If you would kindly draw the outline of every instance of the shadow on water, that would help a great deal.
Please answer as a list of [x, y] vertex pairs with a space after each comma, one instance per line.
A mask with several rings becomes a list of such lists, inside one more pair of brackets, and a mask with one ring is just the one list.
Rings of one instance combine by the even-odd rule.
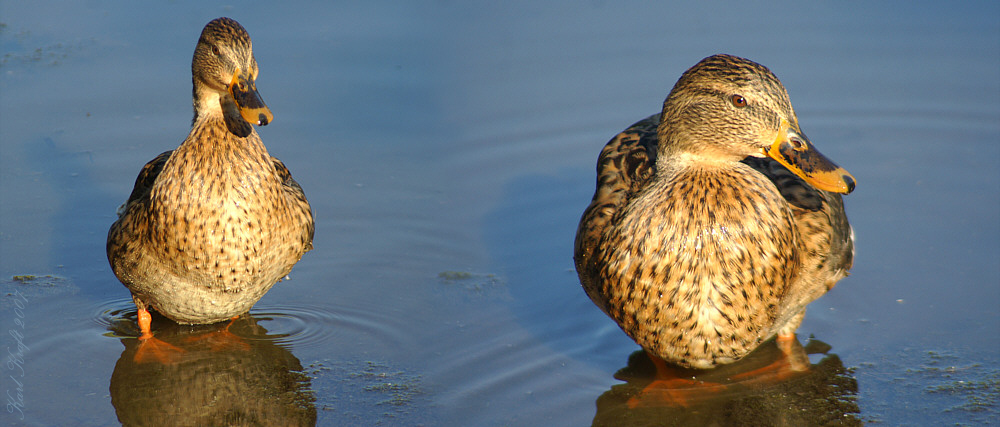
[[592, 305], [580, 285], [572, 261], [573, 243], [578, 221], [592, 193], [586, 186], [591, 184], [592, 178], [579, 179], [577, 171], [557, 171], [552, 175], [529, 175], [516, 178], [505, 185], [504, 196], [493, 211], [486, 216], [486, 241], [496, 264], [502, 267], [511, 295], [518, 302], [511, 307], [524, 327], [561, 351], [570, 351], [582, 337], [579, 333], [587, 330], [580, 317], [581, 306], [588, 314], [600, 314], [599, 310]]
[[125, 346], [110, 378], [110, 397], [119, 421], [124, 425], [152, 425], [168, 419], [174, 425], [316, 425], [317, 412], [309, 378], [299, 360], [287, 349], [274, 343], [281, 335], [270, 335], [254, 316], [244, 315], [232, 322], [205, 326], [182, 326], [160, 317], [154, 318], [155, 337], [183, 351], [177, 359], [168, 364], [157, 361], [136, 360], [142, 344], [136, 337], [134, 311], [131, 317], [114, 320], [108, 329]]
[[857, 402], [858, 385], [850, 370], [845, 368], [838, 355], [828, 353], [830, 345], [811, 339], [804, 348], [796, 342], [794, 350], [802, 354], [822, 356], [818, 362], [810, 364], [807, 370], [799, 372], [790, 369], [784, 354], [772, 339], [739, 362], [706, 371], [678, 370], [678, 378], [669, 384], [655, 383], [656, 368], [644, 351], [637, 351], [630, 355], [627, 366], [616, 373], [614, 377], [627, 383], [613, 386], [596, 400], [597, 413], [592, 424], [596, 426], [713, 425], [771, 426], [840, 425], [862, 425]]
[[74, 151], [58, 134], [25, 144], [27, 162], [35, 169], [44, 170], [54, 203], [52, 214], [49, 246], [51, 262], [57, 269], [51, 273], [68, 272], [67, 276], [79, 287], [83, 294], [98, 297], [126, 291], [110, 272], [104, 250], [107, 230], [115, 218], [115, 210], [125, 199], [117, 200], [109, 193], [101, 191], [102, 187], [93, 175], [97, 164], [91, 151]]

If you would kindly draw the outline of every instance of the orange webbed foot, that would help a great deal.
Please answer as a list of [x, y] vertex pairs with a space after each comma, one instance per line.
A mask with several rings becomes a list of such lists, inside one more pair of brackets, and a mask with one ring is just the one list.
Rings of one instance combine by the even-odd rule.
[[151, 314], [144, 308], [140, 308], [138, 314], [138, 322], [141, 333], [139, 346], [134, 357], [134, 362], [139, 363], [158, 362], [164, 364], [172, 364], [178, 362], [184, 350], [154, 337], [151, 332]]
[[243, 339], [228, 330], [239, 316], [234, 316], [225, 327], [215, 331], [187, 338], [186, 341], [190, 343], [197, 342], [207, 342], [213, 351], [220, 351], [228, 349], [232, 349], [246, 351], [250, 351], [250, 345], [246, 343]]
[[726, 386], [721, 384], [697, 380], [693, 375], [685, 375], [682, 369], [669, 365], [662, 359], [647, 352], [647, 355], [654, 365], [656, 370], [655, 379], [638, 394], [630, 398], [626, 403], [629, 408], [673, 406], [686, 407], [690, 406], [694, 401], [702, 399], [705, 395], [725, 390]]
[[662, 359], [646, 352], [655, 367], [656, 373], [653, 381], [637, 394], [628, 400], [627, 404], [630, 408], [671, 406], [678, 407], [688, 407], [699, 402], [715, 399], [730, 392], [736, 392], [747, 387], [758, 387], [780, 383], [809, 371], [810, 364], [808, 356], [793, 334], [777, 336], [776, 343], [782, 354], [765, 366], [733, 374], [727, 373], [739, 368], [739, 363], [706, 370], [692, 370], [669, 365]]
[[793, 333], [787, 335], [779, 334], [775, 341], [783, 356], [765, 366], [731, 376], [732, 381], [747, 384], [755, 384], [779, 383], [809, 370], [809, 357]]
[[779, 334], [776, 339], [776, 343], [782, 353], [782, 357], [766, 366], [732, 376], [733, 381], [766, 382], [777, 383], [809, 370], [809, 359], [800, 343], [798, 342], [794, 333], [785, 335]]
[[150, 335], [149, 337], [140, 337], [141, 342], [134, 357], [134, 362], [139, 363], [158, 362], [167, 365], [179, 362], [184, 350], [162, 340], [155, 338]]

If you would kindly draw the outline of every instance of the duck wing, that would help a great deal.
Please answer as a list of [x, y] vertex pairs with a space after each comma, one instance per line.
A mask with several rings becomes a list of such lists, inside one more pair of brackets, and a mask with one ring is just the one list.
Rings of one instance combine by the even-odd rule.
[[161, 172], [165, 164], [172, 154], [174, 150], [170, 150], [160, 154], [143, 166], [137, 177], [132, 191], [126, 202], [118, 208], [118, 216], [121, 217], [125, 212], [128, 206], [137, 201], [148, 198], [149, 193], [154, 183]]
[[776, 161], [769, 158], [756, 158], [750, 157], [742, 161], [769, 178], [774, 184], [787, 202], [793, 213], [800, 238], [800, 266], [797, 278], [785, 294], [804, 301], [788, 303], [804, 308], [806, 304], [830, 290], [837, 281], [848, 275], [848, 270], [853, 266], [854, 250], [854, 234], [847, 218], [841, 195], [814, 188]]
[[290, 172], [282, 161], [272, 156], [271, 159], [276, 170], [278, 177], [281, 181], [284, 192], [291, 202], [293, 206], [301, 212], [304, 216], [306, 229], [305, 242], [306, 251], [311, 250], [315, 229], [314, 219], [311, 210], [311, 208], [302, 188], [292, 177]]
[[592, 201], [584, 212], [579, 225], [575, 242], [574, 259], [582, 284], [589, 294], [594, 295], [596, 288], [590, 268], [590, 257], [596, 248], [599, 240], [615, 214], [625, 206], [634, 195], [647, 185], [650, 179], [655, 173], [655, 165], [658, 140], [657, 136], [660, 114], [655, 114], [634, 124], [611, 139], [601, 151], [597, 164], [597, 185]]

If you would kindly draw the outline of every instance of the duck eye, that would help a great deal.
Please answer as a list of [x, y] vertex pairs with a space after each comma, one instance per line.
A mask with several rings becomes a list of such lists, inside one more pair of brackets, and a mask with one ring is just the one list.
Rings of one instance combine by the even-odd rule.
[[740, 108], [745, 107], [747, 106], [747, 102], [743, 96], [738, 94], [735, 94], [730, 97], [730, 99], [733, 105]]

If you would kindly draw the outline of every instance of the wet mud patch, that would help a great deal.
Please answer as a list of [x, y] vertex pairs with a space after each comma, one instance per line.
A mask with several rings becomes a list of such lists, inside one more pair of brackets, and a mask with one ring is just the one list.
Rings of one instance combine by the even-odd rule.
[[4, 37], [3, 47], [6, 52], [0, 58], [0, 68], [12, 64], [38, 64], [52, 66], [57, 66], [72, 55], [83, 51], [86, 47], [95, 43], [94, 39], [55, 42], [45, 43], [42, 38], [25, 29], [13, 29], [6, 23], [0, 21], [0, 36]]
[[920, 424], [921, 420], [934, 420], [942, 425], [986, 425], [1000, 418], [1000, 371], [995, 360], [990, 361], [987, 354], [980, 361], [955, 350], [926, 350], [904, 349], [895, 359], [888, 361], [862, 363], [856, 368], [859, 378], [868, 377], [869, 382], [878, 385], [878, 390], [862, 390], [863, 394], [872, 396], [892, 393], [897, 396], [894, 406], [909, 408], [906, 414], [894, 413], [891, 407], [866, 405], [865, 421], [871, 424], [887, 423], [892, 424], [909, 421]]
[[927, 384], [923, 391], [929, 400], [943, 399], [943, 413], [964, 413], [979, 419], [978, 415], [983, 415], [983, 421], [990, 419], [996, 420], [1000, 413], [997, 402], [1000, 397], [1000, 371], [995, 365], [963, 360], [956, 354], [949, 352], [928, 351], [924, 363], [914, 368], [907, 369], [907, 375], [919, 377], [919, 382]]
[[506, 285], [502, 279], [496, 275], [488, 273], [487, 274], [462, 271], [455, 271], [450, 270], [440, 272], [437, 277], [439, 282], [449, 289], [459, 290], [470, 296], [481, 297], [494, 297], [509, 298], [509, 293], [507, 292]]
[[0, 295], [4, 296], [0, 301], [0, 310], [5, 310], [15, 305], [16, 300], [24, 301], [61, 294], [72, 295], [77, 293], [78, 289], [69, 279], [51, 274], [44, 275], [24, 274], [19, 274], [0, 280]]
[[319, 424], [366, 425], [416, 425], [430, 422], [427, 408], [430, 399], [425, 391], [421, 375], [381, 361], [336, 361], [325, 359], [308, 363], [303, 372], [310, 377], [313, 390], [318, 399], [316, 403]]

